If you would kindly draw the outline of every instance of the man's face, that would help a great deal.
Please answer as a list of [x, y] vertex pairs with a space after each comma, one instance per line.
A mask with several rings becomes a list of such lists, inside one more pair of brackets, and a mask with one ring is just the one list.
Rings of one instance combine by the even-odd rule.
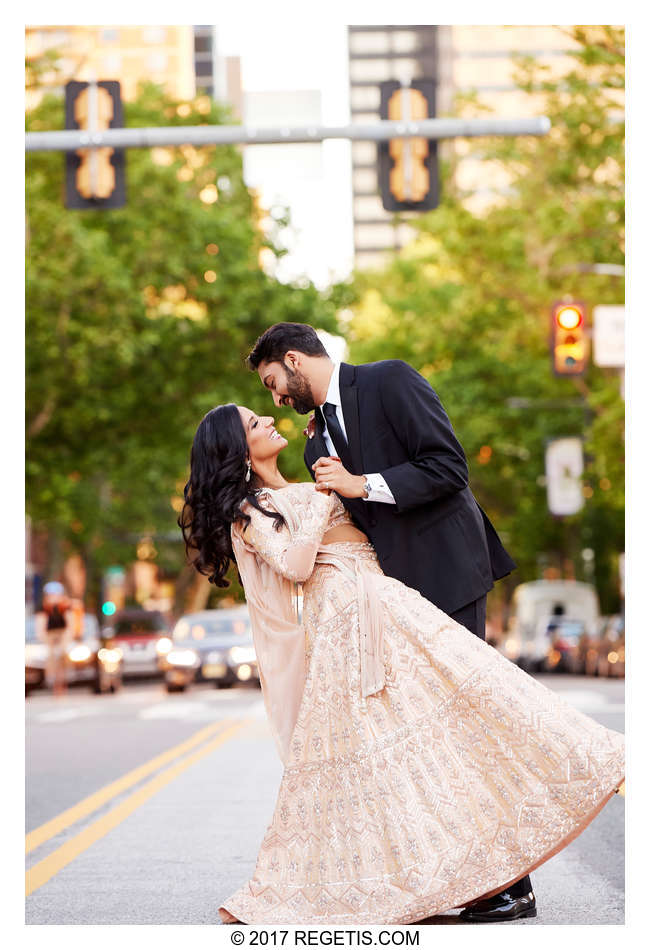
[[263, 384], [272, 394], [275, 405], [279, 407], [289, 405], [299, 414], [307, 414], [315, 409], [316, 405], [309, 379], [303, 374], [299, 368], [293, 366], [291, 359], [285, 358], [285, 362], [262, 362], [258, 368], [258, 373]]

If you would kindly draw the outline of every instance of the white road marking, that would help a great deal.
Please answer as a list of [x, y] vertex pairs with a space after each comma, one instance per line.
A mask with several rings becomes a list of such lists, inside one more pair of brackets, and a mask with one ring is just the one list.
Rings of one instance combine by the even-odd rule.
[[586, 713], [590, 711], [597, 712], [621, 712], [625, 710], [625, 704], [609, 702], [603, 695], [595, 691], [583, 690], [557, 690], [557, 695], [578, 710]]
[[[217, 712], [213, 703], [194, 700], [166, 700], [144, 708], [138, 712], [138, 717], [145, 720], [164, 719], [173, 719], [207, 721], [213, 720]], [[236, 708], [234, 703], [228, 703], [228, 715], [239, 714], [254, 718], [264, 718], [266, 714], [261, 698], [252, 703], [240, 703]]]
[[91, 715], [95, 715], [100, 711], [92, 707], [66, 707], [68, 708], [56, 709], [47, 712], [39, 713], [34, 717], [37, 722], [44, 723], [56, 723], [69, 721], [76, 718]]
[[203, 703], [198, 703], [194, 701], [187, 701], [179, 702], [172, 700], [160, 702], [142, 709], [138, 712], [138, 717], [142, 719], [185, 719], [189, 718], [200, 709], [208, 713], [208, 707]]

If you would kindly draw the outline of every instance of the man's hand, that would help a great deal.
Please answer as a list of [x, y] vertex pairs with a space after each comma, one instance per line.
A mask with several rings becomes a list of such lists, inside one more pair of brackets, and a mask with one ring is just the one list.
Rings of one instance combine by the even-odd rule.
[[359, 498], [366, 497], [365, 487], [365, 477], [361, 475], [353, 475], [346, 470], [338, 459], [327, 457], [320, 457], [314, 464], [313, 468], [316, 480], [316, 490], [327, 492], [333, 490], [340, 495], [347, 498]]

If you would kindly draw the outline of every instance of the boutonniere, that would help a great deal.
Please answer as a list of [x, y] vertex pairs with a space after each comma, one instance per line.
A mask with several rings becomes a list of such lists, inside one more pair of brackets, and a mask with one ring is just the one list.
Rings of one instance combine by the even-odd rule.
[[307, 427], [303, 431], [303, 435], [310, 439], [313, 438], [316, 430], [315, 417], [313, 413], [308, 422]]

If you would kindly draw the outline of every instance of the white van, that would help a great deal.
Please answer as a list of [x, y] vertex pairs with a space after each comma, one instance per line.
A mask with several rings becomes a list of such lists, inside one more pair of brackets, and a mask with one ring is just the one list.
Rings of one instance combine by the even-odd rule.
[[553, 627], [561, 627], [565, 639], [574, 639], [576, 643], [581, 636], [596, 637], [598, 632], [599, 606], [595, 588], [591, 584], [570, 580], [539, 580], [519, 585], [513, 593], [511, 626], [501, 648], [506, 655], [527, 671], [537, 671], [547, 668]]

